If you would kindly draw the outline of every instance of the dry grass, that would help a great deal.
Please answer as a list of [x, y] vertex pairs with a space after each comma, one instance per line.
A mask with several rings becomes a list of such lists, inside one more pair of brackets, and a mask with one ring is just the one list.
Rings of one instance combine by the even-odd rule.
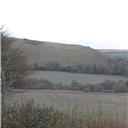
[[20, 106], [15, 103], [14, 103], [11, 105], [7, 104], [6, 108], [2, 109], [2, 128], [128, 128], [128, 125], [125, 118], [120, 119], [115, 113], [108, 113], [101, 111], [95, 112], [88, 110], [85, 112], [84, 113], [79, 111], [78, 110], [77, 108], [73, 108], [69, 113], [62, 110], [58, 110], [53, 107], [49, 107], [45, 106], [39, 107], [35, 106], [33, 101], [29, 101], [29, 102], [20, 104]]
[[18, 102], [22, 101], [26, 102], [33, 98], [34, 98], [34, 101], [41, 104], [53, 105], [58, 108], [62, 106], [62, 108], [67, 109], [68, 109], [75, 105], [76, 107], [76, 105], [82, 110], [86, 110], [86, 108], [89, 108], [91, 110], [98, 110], [101, 108], [104, 110], [112, 111], [115, 110], [121, 115], [127, 111], [128, 103], [128, 94], [126, 93], [105, 93], [84, 93], [79, 91], [75, 91], [57, 90], [15, 90], [13, 94], [13, 96], [9, 96], [10, 99], [11, 97], [10, 101], [14, 101]]

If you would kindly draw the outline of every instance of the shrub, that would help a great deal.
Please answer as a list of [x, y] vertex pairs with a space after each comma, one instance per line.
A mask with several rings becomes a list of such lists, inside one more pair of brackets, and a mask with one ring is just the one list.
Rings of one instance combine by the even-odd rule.
[[89, 111], [83, 112], [79, 112], [76, 108], [71, 111], [72, 112], [67, 113], [62, 110], [58, 110], [53, 107], [44, 106], [40, 107], [39, 106], [35, 106], [31, 100], [30, 102], [19, 104], [21, 105], [14, 103], [11, 105], [6, 106], [7, 108], [1, 113], [3, 114], [4, 112], [4, 115], [2, 115], [2, 128], [128, 128], [128, 125], [125, 119], [123, 118], [118, 118], [118, 114], [117, 116], [116, 114], [107, 112], [107, 113], [102, 111], [98, 112], [94, 112], [87, 110]]

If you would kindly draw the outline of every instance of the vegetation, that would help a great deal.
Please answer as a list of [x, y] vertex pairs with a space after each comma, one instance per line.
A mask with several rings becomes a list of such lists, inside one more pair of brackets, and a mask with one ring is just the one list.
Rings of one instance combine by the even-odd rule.
[[[98, 84], [85, 84], [78, 82], [75, 80], [74, 79], [70, 85], [66, 85], [60, 82], [61, 83], [54, 83], [48, 80], [44, 79], [36, 80], [38, 79], [32, 79], [27, 79], [26, 84], [23, 84], [25, 85], [20, 88], [25, 89], [23, 88], [28, 89], [42, 89], [59, 90], [72, 90], [76, 91], [93, 92], [97, 92], [118, 93], [124, 93], [128, 92], [128, 81], [115, 81], [105, 80], [105, 81]], [[28, 81], [29, 80], [29, 87], [27, 83]]]
[[63, 71], [70, 72], [81, 73], [98, 74], [116, 75], [122, 75], [127, 76], [128, 74], [128, 59], [117, 57], [113, 58], [110, 58], [105, 61], [105, 63], [96, 63], [83, 65], [67, 66], [68, 67], [63, 66], [56, 62], [54, 62], [48, 63], [43, 66], [40, 66], [36, 63], [34, 66], [34, 70], [42, 70], [59, 71]]
[[[113, 59], [109, 59], [106, 55], [96, 50], [86, 47], [79, 46], [73, 45], [57, 44], [52, 44], [44, 42], [32, 41], [24, 39], [16, 39], [11, 37], [5, 32], [1, 28], [2, 55], [2, 71], [1, 75], [2, 79], [2, 128], [64, 128], [128, 128], [128, 125], [125, 118], [118, 118], [118, 116], [112, 113], [86, 111], [84, 114], [83, 112], [79, 113], [76, 109], [68, 113], [62, 110], [58, 110], [53, 107], [42, 106], [44, 107], [35, 106], [33, 101], [26, 103], [19, 104], [13, 103], [12, 105], [5, 101], [5, 97], [8, 92], [13, 88], [20, 88], [26, 89], [30, 88], [37, 89], [52, 89], [69, 90], [73, 90], [97, 92], [128, 92], [128, 82], [120, 81], [116, 82], [112, 81], [105, 81], [99, 84], [83, 84], [76, 81], [72, 81], [71, 85], [62, 85], [62, 83], [57, 84], [44, 79], [36, 80], [38, 79], [28, 79], [27, 77], [30, 64], [34, 70], [54, 70], [72, 72], [88, 73], [103, 74], [111, 74], [126, 75], [127, 77], [128, 71], [128, 60], [120, 58]], [[29, 67], [26, 57], [27, 55], [29, 62]]]
[[23, 83], [28, 72], [27, 71], [28, 67], [27, 63], [26, 58], [21, 49], [17, 48], [12, 48], [13, 42], [14, 44], [15, 39], [9, 36], [7, 32], [3, 31], [2, 27], [0, 30], [1, 36], [1, 65], [2, 69], [1, 74], [2, 83], [1, 85], [2, 101], [1, 99], [2, 105], [2, 114], [4, 110], [5, 111], [6, 100], [8, 96], [8, 94], [11, 90], [13, 88], [17, 87], [22, 86]]
[[38, 107], [33, 104], [33, 101], [29, 101], [31, 102], [19, 104], [21, 105], [20, 106], [15, 103], [14, 103], [10, 106], [6, 106], [6, 111], [4, 111], [4, 115], [2, 117], [2, 128], [128, 128], [127, 119], [126, 117], [122, 119], [120, 119], [118, 115], [114, 113], [105, 112], [101, 111], [95, 112], [87, 110], [85, 113], [81, 112], [76, 108], [72, 109], [72, 111], [70, 112], [66, 112], [62, 110], [58, 110], [51, 106], [51, 107], [44, 106], [42, 107]]
[[14, 48], [15, 47], [22, 47], [24, 51], [28, 57], [28, 60], [33, 68], [37, 70], [48, 70], [61, 71], [74, 72], [85, 73], [102, 74], [106, 74], [127, 75], [128, 73], [128, 58], [118, 57], [116, 57], [114, 58], [104, 53], [94, 49], [87, 47], [76, 45], [70, 45], [54, 43], [29, 40], [27, 39], [16, 39]]
[[15, 39], [8, 36], [10, 35], [6, 34], [8, 33], [1, 30], [1, 43], [2, 49], [1, 54], [2, 52], [2, 59], [1, 57], [2, 63], [2, 91], [3, 89], [2, 93], [5, 90], [7, 90], [11, 88], [12, 87], [20, 86], [21, 83], [21, 86], [23, 82], [25, 77], [26, 77], [28, 72], [27, 73], [28, 66], [26, 58], [21, 49], [17, 48], [16, 50], [16, 48], [12, 48], [13, 42], [14, 44]]
[[102, 62], [101, 63], [105, 62], [107, 58], [108, 58], [106, 54], [103, 53], [89, 47], [82, 46], [76, 45], [71, 45], [56, 43], [40, 41], [29, 40], [25, 39], [16, 39], [14, 46], [15, 47], [22, 47], [24, 51], [28, 57], [28, 61], [32, 64], [31, 65], [39, 64], [37, 65], [41, 67], [46, 65], [45, 64], [53, 63], [56, 62], [65, 67], [70, 66], [79, 65], [84, 64], [82, 65], [89, 64], [98, 63]]
[[108, 49], [98, 49], [102, 52], [103, 52], [112, 57], [119, 57], [128, 58], [128, 50], [122, 50]]
[[54, 83], [60, 83], [60, 82], [64, 85], [70, 85], [73, 80], [76, 80], [78, 82], [86, 85], [87, 84], [98, 84], [104, 82], [105, 80], [114, 81], [118, 81], [122, 80], [123, 81], [127, 81], [128, 79], [127, 77], [119, 75], [111, 75], [95, 74], [90, 74], [74, 73], [65, 72], [55, 71], [33, 71], [31, 76], [30, 74], [29, 77], [30, 78], [39, 80], [40, 79], [46, 79], [53, 82]]

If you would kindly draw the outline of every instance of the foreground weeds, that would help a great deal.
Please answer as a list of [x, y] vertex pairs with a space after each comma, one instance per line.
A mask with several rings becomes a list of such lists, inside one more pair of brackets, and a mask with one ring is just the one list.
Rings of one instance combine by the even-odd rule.
[[20, 104], [20, 105], [13, 103], [12, 105], [8, 105], [4, 108], [2, 108], [2, 128], [128, 128], [128, 126], [126, 118], [118, 118], [118, 115], [114, 114], [115, 113], [98, 112], [93, 112], [88, 110], [85, 112], [81, 112], [76, 109], [76, 108], [71, 110], [73, 111], [69, 112], [64, 112], [66, 111], [56, 109], [53, 107], [44, 106], [40, 107], [35, 106], [33, 102], [31, 101], [29, 102]]

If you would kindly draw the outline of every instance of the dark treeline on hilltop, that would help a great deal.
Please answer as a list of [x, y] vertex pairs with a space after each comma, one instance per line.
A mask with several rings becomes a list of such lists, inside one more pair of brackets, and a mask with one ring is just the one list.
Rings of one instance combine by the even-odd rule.
[[34, 70], [44, 70], [57, 71], [61, 71], [72, 72], [81, 73], [98, 74], [116, 75], [121, 75], [128, 76], [128, 59], [119, 57], [115, 57], [107, 59], [105, 63], [97, 63], [80, 65], [68, 66], [63, 66], [57, 62], [50, 62], [42, 66], [39, 66], [39, 65], [37, 62], [34, 66]]

